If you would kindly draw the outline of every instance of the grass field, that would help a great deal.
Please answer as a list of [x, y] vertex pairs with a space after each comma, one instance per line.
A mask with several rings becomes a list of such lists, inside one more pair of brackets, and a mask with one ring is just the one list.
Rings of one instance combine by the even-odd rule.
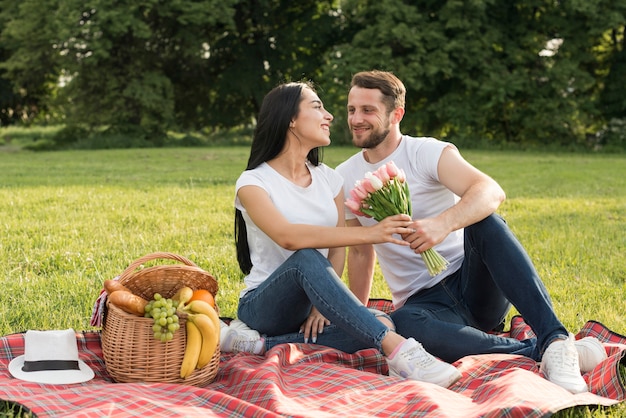
[[[148, 253], [166, 251], [184, 255], [217, 277], [220, 287], [217, 298], [223, 316], [236, 316], [237, 296], [243, 285], [235, 259], [233, 236], [233, 189], [235, 180], [245, 166], [249, 151], [247, 147], [227, 147], [45, 152], [0, 152], [0, 327], [0, 333], [5, 334], [32, 329], [57, 329], [67, 327], [88, 331], [92, 306], [104, 281], [119, 274], [134, 260]], [[619, 333], [626, 333], [626, 262], [626, 156], [472, 151], [463, 153], [467, 159], [500, 182], [507, 193], [507, 200], [499, 210], [527, 249], [553, 298], [556, 311], [567, 327], [575, 331], [589, 319], [598, 320]], [[331, 147], [325, 150], [324, 161], [332, 167], [356, 151], [352, 148]], [[390, 297], [381, 277], [377, 274], [372, 297]]]

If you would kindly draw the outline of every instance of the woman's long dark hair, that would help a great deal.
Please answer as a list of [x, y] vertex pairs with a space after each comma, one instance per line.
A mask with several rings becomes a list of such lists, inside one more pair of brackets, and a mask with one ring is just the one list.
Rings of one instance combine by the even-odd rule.
[[[310, 82], [291, 82], [282, 84], [274, 88], [264, 97], [258, 116], [246, 170], [254, 169], [263, 163], [274, 158], [280, 153], [284, 146], [291, 121], [297, 117], [302, 96], [302, 89], [307, 88], [316, 91]], [[244, 274], [249, 274], [252, 267], [248, 242], [246, 225], [240, 210], [235, 209], [235, 216], [234, 227], [237, 258], [240, 268]], [[309, 153], [307, 157], [310, 163], [317, 166], [321, 161], [319, 148], [314, 148]]]

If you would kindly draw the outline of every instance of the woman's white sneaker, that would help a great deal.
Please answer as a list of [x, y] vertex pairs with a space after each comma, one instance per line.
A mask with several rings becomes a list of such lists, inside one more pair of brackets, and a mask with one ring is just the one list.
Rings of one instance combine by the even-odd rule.
[[228, 353], [233, 353], [244, 352], [254, 354], [263, 354], [265, 351], [265, 347], [264, 340], [258, 332], [246, 326], [241, 326], [242, 322], [232, 324], [235, 326], [230, 326], [221, 320], [220, 327], [220, 351]]
[[387, 357], [387, 361], [389, 368], [389, 375], [419, 381], [432, 383], [446, 388], [458, 381], [461, 377], [461, 373], [453, 366], [436, 358], [425, 350], [422, 345], [412, 338], [410, 338], [403, 342], [394, 354], [392, 358]]

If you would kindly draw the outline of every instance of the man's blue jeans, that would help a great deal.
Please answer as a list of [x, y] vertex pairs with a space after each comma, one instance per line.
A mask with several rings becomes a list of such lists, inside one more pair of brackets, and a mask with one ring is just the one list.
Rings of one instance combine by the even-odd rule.
[[328, 260], [318, 250], [304, 249], [295, 252], [257, 288], [245, 294], [239, 301], [238, 318], [265, 336], [266, 350], [280, 343], [304, 343], [304, 334], [298, 331], [309, 315], [311, 309], [314, 305], [324, 317], [331, 322], [317, 338], [316, 343], [350, 353], [367, 348], [376, 348], [382, 352], [381, 342], [389, 329], [377, 319], [375, 315], [356, 298], [336, 274]]
[[[552, 340], [558, 337], [567, 336], [568, 332], [556, 316], [548, 293], [526, 252], [500, 216], [493, 214], [485, 219], [464, 229], [465, 258], [461, 267], [432, 288], [423, 290], [411, 296], [403, 306], [391, 313], [397, 332], [406, 337], [413, 337], [422, 343], [426, 350], [445, 361], [453, 362], [466, 355], [493, 353], [520, 354], [540, 361], [543, 351]], [[504, 338], [488, 333], [505, 319], [512, 303], [538, 338], [521, 341], [512, 338]]]

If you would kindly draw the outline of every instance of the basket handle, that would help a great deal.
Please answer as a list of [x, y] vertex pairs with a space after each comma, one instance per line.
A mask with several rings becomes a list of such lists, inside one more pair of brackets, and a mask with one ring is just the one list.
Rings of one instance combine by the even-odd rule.
[[135, 269], [146, 262], [157, 259], [170, 259], [174, 260], [179, 261], [189, 266], [196, 267], [198, 266], [190, 260], [185, 257], [173, 253], [167, 252], [154, 252], [156, 253], [151, 253], [139, 258], [130, 264], [120, 275], [118, 280], [122, 281], [134, 273]]

